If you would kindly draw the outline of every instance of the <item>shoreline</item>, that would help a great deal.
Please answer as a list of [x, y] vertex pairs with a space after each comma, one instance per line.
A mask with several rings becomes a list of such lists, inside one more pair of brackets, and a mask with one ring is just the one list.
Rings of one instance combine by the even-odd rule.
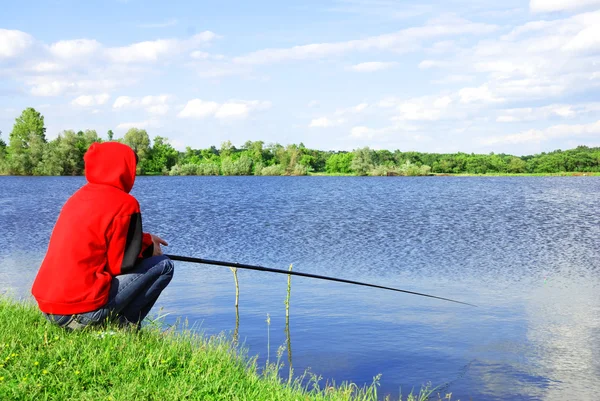
[[[148, 400], [246, 400], [280, 400], [284, 401], [307, 400], [326, 401], [349, 400], [378, 401], [377, 387], [380, 376], [375, 376], [371, 385], [360, 386], [345, 382], [338, 385], [327, 380], [322, 386], [322, 379], [308, 371], [290, 381], [280, 375], [283, 365], [280, 358], [264, 366], [257, 366], [256, 357], [250, 357], [224, 334], [209, 337], [193, 332], [190, 328], [165, 327], [154, 321], [137, 332], [110, 326], [90, 328], [74, 332], [68, 332], [47, 322], [32, 301], [18, 301], [0, 295], [0, 399], [46, 399], [115, 400], [143, 399]], [[406, 401], [426, 401], [437, 389], [423, 388], [419, 393], [407, 395]]]

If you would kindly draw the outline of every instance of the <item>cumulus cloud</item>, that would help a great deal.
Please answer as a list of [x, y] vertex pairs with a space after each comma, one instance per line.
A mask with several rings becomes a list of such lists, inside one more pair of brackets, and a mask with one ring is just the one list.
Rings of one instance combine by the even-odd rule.
[[101, 44], [95, 40], [83, 39], [77, 39], [75, 40], [67, 40], [59, 41], [50, 45], [49, 50], [52, 55], [60, 59], [73, 60], [84, 59], [89, 57], [96, 53], [101, 48]]
[[447, 96], [431, 97], [421, 97], [398, 102], [396, 107], [397, 115], [393, 117], [393, 121], [435, 121], [441, 119], [444, 115], [449, 106], [453, 101], [451, 97], [446, 95]]
[[46, 73], [57, 72], [61, 71], [65, 69], [65, 66], [61, 64], [53, 62], [39, 62], [34, 65], [31, 69], [33, 71], [39, 73]]
[[118, 110], [144, 109], [148, 113], [156, 115], [166, 115], [170, 109], [170, 103], [174, 100], [174, 96], [166, 94], [161, 94], [163, 95], [138, 97], [120, 96], [117, 98], [113, 104], [113, 109]]
[[365, 62], [350, 66], [350, 70], [357, 72], [374, 72], [383, 70], [391, 68], [398, 64], [395, 62]]
[[600, 6], [600, 0], [530, 0], [530, 10], [533, 12], [539, 12], [537, 13], [545, 12], [566, 11], [570, 11], [582, 8], [593, 6]]
[[600, 49], [600, 10], [551, 20], [530, 21], [522, 25], [514, 27], [510, 32], [496, 39], [481, 40], [475, 46], [461, 49], [451, 56], [435, 60], [425, 60], [421, 63], [420, 68], [436, 68], [449, 75], [433, 83], [451, 83], [450, 78], [462, 76], [480, 80], [484, 77], [485, 82], [474, 88], [464, 88], [462, 95], [462, 102], [523, 101], [537, 99], [549, 99], [570, 93], [587, 90], [600, 83], [593, 78], [598, 69], [591, 58], [592, 52]]
[[340, 125], [344, 123], [346, 119], [330, 119], [326, 117], [320, 117], [322, 118], [317, 118], [310, 121], [309, 128], [326, 128]]
[[351, 137], [355, 138], [359, 138], [364, 139], [362, 138], [372, 139], [375, 134], [375, 130], [372, 129], [365, 126], [356, 126], [351, 129]]
[[33, 38], [28, 34], [22, 31], [14, 30], [0, 29], [0, 60], [11, 58], [21, 55], [26, 50], [33, 44]]
[[110, 97], [110, 95], [106, 93], [98, 95], [83, 95], [76, 98], [71, 102], [72, 105], [82, 107], [91, 107], [99, 105], [102, 105], [106, 103]]
[[226, 57], [225, 56], [218, 54], [214, 54], [198, 50], [197, 50], [190, 53], [190, 57], [195, 60], [222, 60]]
[[56, 77], [49, 75], [40, 75], [27, 80], [26, 83], [30, 88], [30, 93], [34, 96], [42, 96], [46, 97], [63, 95], [67, 93], [108, 92], [119, 86], [130, 84], [131, 80], [123, 78], [119, 79], [100, 78], [98, 79], [75, 79], [67, 77]]
[[496, 97], [489, 88], [488, 85], [483, 85], [478, 87], [470, 87], [461, 89], [458, 93], [460, 97], [460, 101], [464, 103], [485, 102], [483, 103], [500, 102], [504, 100], [504, 99]]
[[590, 116], [600, 112], [600, 103], [584, 103], [575, 105], [565, 104], [556, 104], [540, 107], [527, 107], [501, 110], [496, 120], [498, 122], [508, 123], [515, 122], [522, 122], [546, 120], [552, 118], [557, 118], [568, 119], [577, 117]]
[[424, 26], [408, 28], [397, 32], [360, 39], [340, 42], [318, 43], [296, 46], [289, 48], [276, 48], [260, 50], [246, 55], [234, 58], [234, 62], [244, 64], [258, 65], [282, 62], [325, 58], [351, 52], [362, 52], [374, 50], [393, 50], [397, 52], [405, 52], [419, 49], [423, 41], [434, 38], [453, 35], [484, 34], [495, 31], [497, 26], [489, 24], [477, 23], [451, 16], [445, 16], [441, 18], [431, 20]]
[[127, 46], [110, 48], [106, 49], [106, 55], [112, 62], [121, 63], [133, 63], [154, 62], [165, 56], [178, 54], [189, 51], [203, 44], [205, 44], [215, 39], [217, 35], [210, 31], [206, 31], [195, 35], [188, 39], [183, 40], [173, 39], [162, 39], [151, 41], [138, 42]]
[[502, 136], [495, 136], [481, 140], [481, 143], [485, 145], [508, 144], [520, 144], [534, 142], [538, 143], [552, 139], [561, 138], [578, 138], [596, 136], [600, 134], [600, 120], [593, 123], [585, 124], [570, 125], [564, 124], [552, 126], [545, 129], [532, 129], [520, 132], [520, 133]]
[[178, 115], [179, 118], [188, 118], [201, 119], [211, 117], [223, 120], [230, 119], [243, 119], [248, 117], [251, 112], [265, 110], [271, 108], [271, 103], [267, 101], [259, 101], [255, 100], [251, 101], [233, 100], [223, 103], [219, 103], [212, 101], [206, 101], [199, 99], [193, 99], [187, 102], [186, 106], [182, 109]]

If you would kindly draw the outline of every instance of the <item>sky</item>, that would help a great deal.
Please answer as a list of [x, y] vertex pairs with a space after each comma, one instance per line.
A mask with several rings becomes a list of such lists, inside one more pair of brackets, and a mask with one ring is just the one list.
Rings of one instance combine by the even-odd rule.
[[166, 136], [177, 149], [210, 147], [229, 140], [238, 147], [248, 140], [283, 144], [300, 143], [320, 150], [350, 150], [362, 147], [405, 151], [531, 154], [585, 145], [600, 146], [600, 0], [448, 0], [440, 1], [368, 0], [238, 1], [50, 0], [21, 2], [0, 0], [0, 130], [5, 141], [22, 109], [33, 106], [44, 115], [49, 140], [68, 129], [95, 129], [102, 138], [110, 128], [120, 138], [130, 127], [145, 128], [151, 137]]

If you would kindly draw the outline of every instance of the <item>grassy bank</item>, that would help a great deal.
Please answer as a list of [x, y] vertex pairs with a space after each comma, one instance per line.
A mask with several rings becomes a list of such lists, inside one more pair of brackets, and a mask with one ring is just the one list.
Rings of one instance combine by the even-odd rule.
[[[371, 386], [360, 388], [354, 384], [345, 384], [335, 387], [326, 385], [321, 388], [317, 385], [318, 378], [305, 375], [304, 379], [289, 383], [278, 376], [279, 367], [274, 362], [264, 369], [259, 369], [254, 358], [249, 358], [222, 336], [206, 338], [188, 331], [146, 327], [138, 333], [110, 327], [68, 332], [47, 323], [35, 306], [0, 297], [0, 400], [9, 400], [245, 400], [374, 400], [378, 399], [376, 379]], [[407, 400], [426, 400], [431, 391], [423, 391], [419, 396], [408, 395]]]
[[575, 176], [579, 177], [588, 176], [600, 176], [600, 172], [559, 172], [555, 173], [497, 173], [475, 174], [462, 173], [458, 174], [445, 174], [437, 173], [432, 175], [439, 176], [467, 177], [568, 177]]

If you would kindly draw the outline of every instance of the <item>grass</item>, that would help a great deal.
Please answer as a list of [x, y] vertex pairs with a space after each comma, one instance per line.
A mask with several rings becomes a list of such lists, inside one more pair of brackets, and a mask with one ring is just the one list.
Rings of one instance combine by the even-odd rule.
[[[88, 400], [92, 401], [129, 400], [351, 400], [367, 401], [378, 399], [377, 389], [379, 377], [375, 377], [372, 384], [361, 388], [353, 383], [319, 385], [321, 378], [308, 373], [288, 383], [280, 378], [282, 346], [279, 351], [277, 361], [261, 368], [257, 367], [256, 358], [250, 358], [223, 335], [206, 337], [187, 329], [161, 328], [157, 324], [146, 326], [138, 332], [109, 327], [96, 327], [74, 332], [68, 332], [49, 323], [43, 318], [35, 305], [0, 297], [0, 400]], [[410, 394], [405, 400], [415, 401], [428, 399], [435, 392], [428, 387], [417, 394]]]
[[600, 176], [600, 172], [558, 172], [556, 173], [497, 173], [475, 174], [464, 173], [452, 174], [435, 173], [432, 175], [439, 176], [469, 177], [528, 177], [532, 176], [547, 177], [552, 177], [559, 176], [557, 177], [578, 176]]
[[[462, 177], [501, 177], [499, 176], [516, 177], [541, 176], [545, 177], [556, 176], [564, 177], [569, 176], [600, 176], [600, 172], [559, 172], [555, 173], [490, 173], [482, 174], [460, 173], [432, 173], [428, 176], [439, 176]], [[308, 176], [358, 176], [353, 173], [320, 173], [309, 173]]]

